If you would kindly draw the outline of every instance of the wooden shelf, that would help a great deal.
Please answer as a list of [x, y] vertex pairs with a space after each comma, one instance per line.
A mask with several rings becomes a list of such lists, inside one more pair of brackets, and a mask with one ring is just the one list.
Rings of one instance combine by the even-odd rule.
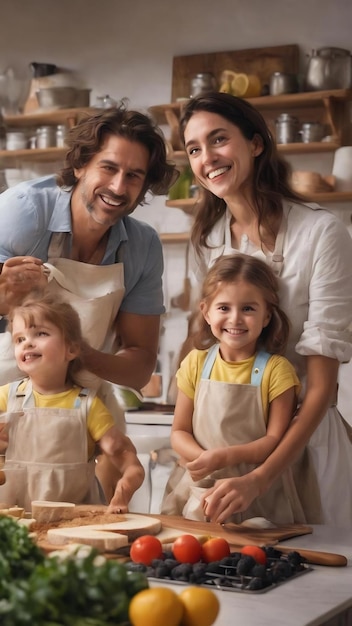
[[187, 233], [163, 233], [159, 234], [160, 239], [162, 243], [167, 244], [172, 244], [187, 243], [189, 240], [189, 233], [185, 232]]
[[332, 191], [334, 192], [325, 192], [313, 193], [308, 196], [311, 201], [320, 203], [327, 202], [337, 203], [344, 202], [352, 202], [352, 191], [346, 192]]
[[84, 108], [56, 109], [44, 109], [38, 110], [29, 114], [7, 116], [3, 116], [5, 124], [10, 128], [22, 128], [43, 125], [54, 125], [66, 123], [72, 121], [73, 125], [83, 115], [87, 113], [92, 114], [92, 111], [96, 110], [98, 112], [99, 109], [95, 109], [91, 107]]
[[289, 154], [293, 155], [297, 154], [320, 153], [335, 152], [337, 148], [341, 146], [340, 142], [336, 141], [321, 141], [319, 142], [314, 142], [304, 143], [300, 142], [285, 144], [277, 144], [278, 151], [283, 154]]
[[9, 166], [17, 167], [19, 162], [26, 161], [46, 163], [50, 162], [61, 161], [64, 157], [67, 151], [67, 148], [63, 148], [51, 147], [53, 148], [39, 149], [7, 150], [0, 150], [0, 163]]
[[[307, 196], [308, 200], [307, 201], [317, 202], [319, 203], [326, 202], [333, 203], [348, 202], [352, 201], [352, 191], [346, 192], [330, 191], [332, 192], [326, 192], [312, 193]], [[169, 207], [181, 209], [181, 210], [190, 215], [193, 215], [197, 202], [196, 198], [188, 198], [190, 199], [167, 200], [165, 204]]]
[[[280, 153], [295, 154], [334, 151], [344, 143], [344, 133], [346, 126], [346, 102], [352, 101], [352, 89], [339, 89], [320, 91], [295, 93], [276, 96], [264, 96], [247, 99], [252, 105], [262, 112], [271, 131], [275, 134], [275, 119], [279, 113], [288, 112], [298, 117], [301, 123], [305, 122], [318, 121], [326, 127], [326, 133], [334, 137], [334, 141], [326, 142], [279, 144]], [[178, 131], [179, 121], [182, 110], [187, 100], [182, 100], [167, 104], [150, 106], [149, 110], [158, 124], [168, 124], [171, 132], [171, 143], [175, 157], [181, 164], [182, 159], [181, 155], [183, 147], [180, 141]]]
[[[76, 124], [83, 116], [99, 111], [99, 108], [89, 107], [77, 107], [75, 108], [39, 109], [29, 114], [5, 115], [4, 120], [7, 129], [11, 130], [21, 128], [33, 132], [40, 126], [45, 125], [55, 125], [63, 124], [70, 128]], [[17, 167], [23, 161], [43, 162], [48, 163], [58, 161], [62, 161], [67, 151], [67, 148], [50, 147], [52, 148], [40, 149], [6, 150], [0, 150], [0, 163], [2, 166]]]
[[171, 208], [175, 208], [180, 209], [189, 215], [193, 215], [197, 204], [198, 202], [198, 198], [189, 198], [185, 199], [167, 200], [166, 199], [165, 205]]
[[[254, 98], [248, 98], [247, 101], [260, 110], [268, 110], [272, 109], [283, 110], [287, 108], [298, 108], [315, 107], [329, 99], [335, 101], [343, 102], [352, 100], [352, 89], [339, 89], [337, 90], [313, 91], [288, 94], [284, 94], [276, 96], [262, 96]], [[162, 124], [168, 124], [165, 111], [171, 111], [179, 117], [182, 108], [188, 100], [186, 99], [175, 102], [164, 104], [150, 106], [149, 110], [153, 115], [157, 123]]]
[[[323, 153], [334, 152], [342, 145], [337, 141], [322, 141], [318, 142], [304, 143], [300, 142], [285, 144], [277, 144], [278, 151], [283, 154], [292, 154], [290, 155], [313, 153]], [[189, 161], [186, 153], [181, 150], [177, 150], [169, 152], [168, 160], [174, 162], [176, 166], [181, 166], [188, 165]]]

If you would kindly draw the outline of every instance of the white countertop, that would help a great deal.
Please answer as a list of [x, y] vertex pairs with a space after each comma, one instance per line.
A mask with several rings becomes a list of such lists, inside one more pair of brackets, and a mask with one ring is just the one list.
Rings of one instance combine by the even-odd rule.
[[137, 411], [125, 411], [125, 420], [126, 424], [135, 424], [158, 425], [172, 425], [173, 417], [173, 413], [168, 412], [144, 411], [145, 410]]
[[[313, 570], [264, 593], [250, 594], [228, 591], [215, 591], [219, 598], [221, 605], [220, 612], [214, 626], [231, 626], [231, 624], [245, 626], [315, 626], [320, 625], [351, 608], [349, 618], [335, 624], [349, 626], [352, 622], [352, 530], [344, 530], [323, 526], [313, 526], [313, 533], [282, 542], [282, 545], [290, 545], [294, 549], [303, 548], [341, 554], [348, 558], [348, 565], [344, 567], [321, 566], [313, 565]], [[178, 592], [182, 590], [181, 586], [173, 585], [173, 589]]]

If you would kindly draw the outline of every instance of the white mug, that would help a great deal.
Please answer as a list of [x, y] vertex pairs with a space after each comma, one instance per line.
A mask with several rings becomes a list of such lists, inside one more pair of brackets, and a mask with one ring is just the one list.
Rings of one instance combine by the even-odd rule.
[[335, 177], [335, 191], [352, 191], [352, 146], [344, 146], [339, 148], [335, 152], [332, 173]]

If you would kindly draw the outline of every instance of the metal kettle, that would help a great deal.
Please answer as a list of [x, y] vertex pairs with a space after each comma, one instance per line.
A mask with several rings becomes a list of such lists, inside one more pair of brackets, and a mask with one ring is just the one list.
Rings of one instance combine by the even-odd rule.
[[309, 59], [305, 82], [305, 91], [314, 91], [336, 89], [349, 89], [352, 85], [352, 61], [351, 52], [342, 48], [330, 47], [325, 47], [313, 51]]

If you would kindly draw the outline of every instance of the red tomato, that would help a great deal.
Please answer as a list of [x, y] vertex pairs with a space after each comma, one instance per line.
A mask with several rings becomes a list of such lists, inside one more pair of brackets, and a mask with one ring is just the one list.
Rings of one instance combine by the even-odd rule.
[[244, 546], [241, 550], [241, 553], [247, 555], [252, 556], [258, 564], [259, 563], [265, 565], [267, 561], [267, 557], [265, 551], [261, 548], [257, 546], [253, 545], [246, 545], [248, 546]]
[[160, 541], [157, 537], [150, 535], [145, 535], [136, 539], [132, 544], [130, 550], [130, 557], [132, 561], [137, 563], [141, 563], [148, 566], [155, 559], [161, 558], [163, 550], [162, 545]]
[[223, 538], [218, 538], [214, 537], [207, 540], [202, 546], [202, 556], [203, 560], [207, 563], [220, 560], [225, 557], [230, 555], [230, 548], [228, 542]]
[[172, 549], [173, 554], [176, 560], [182, 563], [195, 563], [201, 560], [202, 552], [202, 546], [196, 537], [188, 534], [184, 534], [176, 539], [173, 544]]

